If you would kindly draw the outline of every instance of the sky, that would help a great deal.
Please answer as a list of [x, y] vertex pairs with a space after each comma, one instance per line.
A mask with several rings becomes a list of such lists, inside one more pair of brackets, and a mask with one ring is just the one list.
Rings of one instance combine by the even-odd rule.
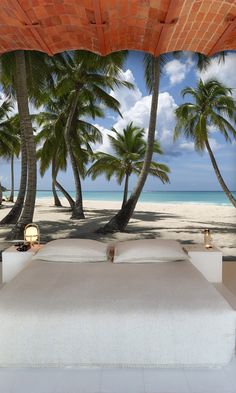
[[[192, 141], [180, 138], [177, 142], [173, 143], [173, 132], [175, 125], [175, 109], [184, 102], [181, 96], [181, 90], [187, 86], [195, 87], [200, 77], [204, 80], [215, 77], [229, 87], [234, 88], [233, 93], [236, 100], [236, 52], [229, 52], [224, 63], [219, 64], [218, 59], [213, 59], [211, 64], [205, 72], [198, 72], [193, 56], [186, 52], [181, 58], [177, 59], [170, 56], [165, 64], [161, 78], [156, 133], [156, 137], [159, 141], [164, 154], [154, 158], [170, 167], [170, 184], [163, 185], [158, 179], [149, 176], [144, 188], [145, 191], [216, 191], [221, 190], [214, 172], [207, 152], [200, 154], [195, 151]], [[103, 144], [94, 146], [95, 151], [112, 152], [107, 136], [113, 127], [120, 131], [131, 121], [136, 125], [144, 128], [147, 134], [151, 99], [145, 85], [143, 61], [143, 53], [130, 51], [124, 69], [121, 76], [126, 80], [133, 83], [135, 87], [132, 91], [124, 87], [111, 92], [111, 94], [120, 101], [123, 118], [108, 110], [104, 119], [97, 119], [93, 122], [101, 131], [103, 135]], [[224, 179], [231, 190], [236, 190], [236, 142], [227, 143], [216, 129], [211, 128], [209, 141]], [[114, 178], [109, 183], [102, 175], [94, 181], [87, 177], [82, 183], [83, 191], [118, 191], [123, 189], [123, 185], [119, 186]], [[10, 187], [10, 164], [0, 159], [0, 176], [3, 186]], [[73, 175], [69, 164], [66, 174], [60, 171], [58, 178], [63, 185], [69, 190], [74, 190]], [[50, 169], [42, 179], [38, 173], [38, 190], [49, 190], [51, 186]], [[20, 178], [20, 158], [15, 163], [16, 188], [18, 187]], [[130, 190], [134, 186], [137, 178], [133, 176], [130, 182]]]

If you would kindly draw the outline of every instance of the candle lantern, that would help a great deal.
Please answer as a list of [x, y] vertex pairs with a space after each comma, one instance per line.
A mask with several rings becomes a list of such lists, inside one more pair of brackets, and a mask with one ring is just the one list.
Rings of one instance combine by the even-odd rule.
[[210, 249], [208, 248], [212, 248], [212, 240], [211, 233], [209, 229], [205, 229], [204, 232], [204, 244], [205, 248]]

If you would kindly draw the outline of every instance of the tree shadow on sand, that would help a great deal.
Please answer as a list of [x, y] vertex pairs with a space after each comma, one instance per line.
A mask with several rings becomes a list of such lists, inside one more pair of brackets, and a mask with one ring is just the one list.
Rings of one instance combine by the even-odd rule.
[[[61, 208], [53, 207], [53, 213], [58, 213], [58, 218], [60, 218], [60, 213], [64, 212], [64, 219], [50, 220], [39, 219], [34, 221], [39, 225], [41, 234], [41, 241], [44, 243], [57, 238], [88, 238], [108, 242], [113, 241], [132, 240], [141, 238], [146, 239], [161, 237], [164, 238], [172, 238], [177, 240], [184, 244], [191, 244], [196, 243], [199, 236], [206, 226], [211, 229], [213, 234], [232, 235], [236, 233], [236, 226], [232, 223], [224, 223], [215, 221], [203, 222], [205, 221], [185, 220], [181, 216], [174, 214], [149, 211], [139, 211], [135, 212], [125, 232], [121, 232], [109, 234], [96, 233], [96, 230], [108, 222], [110, 218], [116, 214], [118, 210], [103, 209], [99, 210], [85, 209], [86, 219], [82, 220], [70, 220], [71, 213], [70, 208], [64, 207]], [[227, 249], [227, 260], [236, 260], [236, 253], [235, 246], [230, 240], [225, 244], [219, 246]], [[0, 228], [0, 235], [3, 240], [12, 228], [13, 224], [8, 226]], [[48, 210], [40, 209], [40, 216], [47, 216]], [[3, 246], [6, 248], [7, 242], [2, 241]], [[172, 221], [168, 227], [168, 219]]]

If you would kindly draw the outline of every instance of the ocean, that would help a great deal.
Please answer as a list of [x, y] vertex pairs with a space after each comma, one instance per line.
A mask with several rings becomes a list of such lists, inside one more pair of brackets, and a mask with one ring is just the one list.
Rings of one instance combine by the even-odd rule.
[[[140, 202], [159, 203], [195, 203], [202, 204], [225, 205], [231, 205], [229, 201], [224, 192], [218, 191], [155, 191], [151, 192], [147, 191], [142, 193], [139, 200]], [[119, 191], [84, 191], [83, 196], [84, 200], [111, 201], [122, 201], [123, 193]], [[47, 198], [52, 197], [52, 191], [37, 191], [37, 198]], [[70, 192], [72, 197], [76, 196], [74, 191]], [[59, 196], [63, 195], [59, 192], [57, 192]], [[236, 192], [234, 192], [234, 196], [236, 197]]]

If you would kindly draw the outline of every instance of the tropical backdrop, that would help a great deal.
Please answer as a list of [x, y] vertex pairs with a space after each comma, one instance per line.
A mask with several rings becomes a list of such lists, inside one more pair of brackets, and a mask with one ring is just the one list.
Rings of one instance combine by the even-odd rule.
[[[85, 51], [65, 52], [52, 57], [36, 52], [18, 51], [1, 55], [0, 148], [1, 163], [0, 170], [0, 186], [1, 226], [6, 228], [7, 239], [17, 239], [22, 236], [25, 225], [34, 220], [36, 198], [38, 189], [50, 190], [52, 203], [59, 209], [66, 205], [68, 209], [68, 219], [72, 219], [76, 225], [87, 218], [85, 202], [89, 191], [119, 191], [119, 205], [95, 229], [102, 234], [125, 231], [137, 207], [137, 203], [145, 200], [144, 191], [180, 192], [187, 191], [191, 193], [179, 200], [176, 195], [172, 201], [166, 193], [163, 202], [201, 202], [192, 196], [193, 191], [219, 192], [211, 196], [216, 205], [226, 204], [230, 208], [236, 208], [235, 191], [236, 187], [235, 164], [236, 160], [235, 101], [236, 78], [233, 70], [236, 63], [235, 52], [221, 53], [210, 59], [200, 54], [178, 53], [167, 54], [156, 58], [144, 53], [122, 51], [104, 57]], [[212, 203], [211, 197], [200, 195], [204, 203]], [[152, 193], [151, 203], [159, 202], [157, 194]], [[103, 199], [112, 199], [104, 194]]]

